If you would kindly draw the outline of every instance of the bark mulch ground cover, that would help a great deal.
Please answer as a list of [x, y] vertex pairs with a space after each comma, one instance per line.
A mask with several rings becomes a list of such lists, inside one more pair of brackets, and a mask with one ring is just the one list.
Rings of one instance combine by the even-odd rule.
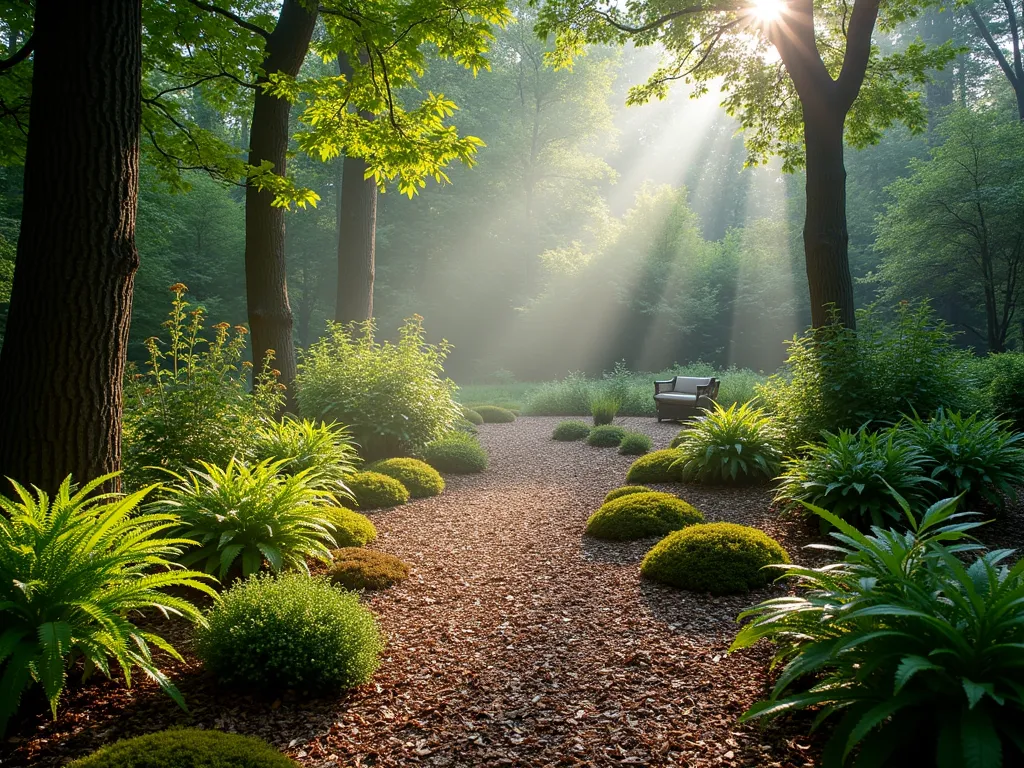
[[[550, 440], [555, 418], [523, 418], [510, 425], [485, 425], [479, 434], [491, 457], [491, 467], [481, 475], [448, 478], [445, 494], [372, 515], [381, 536], [374, 546], [401, 557], [414, 567], [406, 583], [368, 599], [388, 638], [382, 665], [371, 683], [341, 697], [311, 700], [301, 692], [242, 692], [220, 688], [187, 653], [188, 635], [180, 626], [169, 631], [186, 651], [186, 663], [168, 666], [191, 708], [185, 715], [145, 680], [130, 689], [101, 679], [71, 688], [55, 722], [41, 706], [15, 724], [0, 751], [0, 766], [58, 766], [113, 739], [176, 725], [211, 727], [259, 736], [277, 745], [305, 766], [568, 766], [641, 765], [794, 767], [815, 765], [821, 738], [807, 736], [808, 717], [764, 727], [737, 725], [737, 717], [769, 688], [768, 648], [727, 655], [739, 610], [780, 590], [775, 588], [735, 597], [711, 597], [640, 582], [637, 563], [653, 542], [603, 543], [582, 537], [584, 523], [610, 489], [622, 484], [631, 459], [609, 450]], [[780, 520], [765, 489], [730, 489], [668, 486], [703, 511], [707, 519], [754, 524], [780, 540], [792, 556], [805, 560], [800, 547], [816, 538], [813, 529], [800, 520]], [[631, 417], [620, 421], [652, 436], [656, 448], [665, 447], [679, 427]]]

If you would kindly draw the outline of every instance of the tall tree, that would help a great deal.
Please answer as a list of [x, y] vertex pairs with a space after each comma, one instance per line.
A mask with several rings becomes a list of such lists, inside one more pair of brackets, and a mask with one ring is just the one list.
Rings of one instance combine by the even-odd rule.
[[813, 323], [820, 326], [830, 321], [830, 307], [836, 307], [841, 323], [855, 325], [853, 285], [849, 267], [845, 193], [844, 138], [859, 147], [876, 141], [883, 129], [899, 119], [920, 130], [924, 124], [924, 110], [909, 86], [925, 83], [927, 71], [940, 68], [954, 55], [950, 45], [927, 52], [921, 44], [911, 44], [905, 51], [882, 56], [871, 40], [877, 21], [888, 27], [905, 19], [914, 6], [892, 0], [847, 0], [759, 0], [750, 3], [698, 2], [681, 6], [671, 0], [642, 0], [624, 5], [610, 0], [547, 0], [541, 14], [540, 34], [555, 33], [558, 49], [555, 64], [568, 64], [587, 42], [662, 44], [668, 57], [645, 85], [634, 88], [629, 101], [639, 103], [664, 94], [670, 81], [695, 81], [697, 94], [705, 94], [711, 81], [724, 77], [725, 105], [747, 131], [751, 162], [761, 162], [771, 154], [782, 154], [787, 171], [803, 165], [806, 171], [806, 203], [804, 247]]
[[139, 263], [134, 238], [137, 199], [141, 102], [141, 0], [95, 0], [84, 4], [37, 0], [34, 19], [32, 92], [24, 180], [24, 203], [9, 316], [0, 363], [0, 474], [53, 491], [68, 473], [83, 481], [119, 468], [122, 388], [134, 274]]
[[1024, 60], [1022, 62], [1021, 39], [1024, 34], [1018, 15], [1012, 0], [983, 0], [966, 4], [964, 8], [973, 22], [976, 35], [984, 44], [986, 52], [997, 65], [1014, 92], [1017, 110], [1018, 119], [1024, 122]]

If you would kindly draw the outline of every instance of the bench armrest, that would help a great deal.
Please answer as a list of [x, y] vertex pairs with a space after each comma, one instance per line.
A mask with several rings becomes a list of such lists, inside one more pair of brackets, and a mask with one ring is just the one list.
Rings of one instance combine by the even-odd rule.
[[698, 385], [696, 388], [696, 392], [698, 400], [703, 396], [705, 396], [712, 400], [716, 400], [718, 394], [720, 383], [717, 379], [713, 379], [706, 385]]
[[660, 393], [662, 386], [666, 384], [665, 388], [668, 389], [674, 383], [675, 379], [660, 381], [656, 380], [654, 383], [655, 394]]

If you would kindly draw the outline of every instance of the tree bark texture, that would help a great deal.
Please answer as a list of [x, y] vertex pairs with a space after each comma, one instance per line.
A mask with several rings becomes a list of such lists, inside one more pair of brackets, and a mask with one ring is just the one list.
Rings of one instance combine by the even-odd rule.
[[[272, 206], [273, 194], [250, 185], [246, 189], [245, 218], [245, 265], [248, 314], [254, 363], [258, 371], [269, 350], [274, 351], [274, 367], [281, 371], [279, 382], [286, 386], [286, 410], [294, 410], [295, 349], [293, 338], [293, 317], [287, 293], [285, 254], [285, 209]], [[271, 161], [275, 174], [284, 175], [289, 137], [290, 102], [265, 92], [260, 87], [256, 92], [250, 130], [249, 164], [257, 167], [265, 160]], [[297, 75], [308, 50], [316, 17], [300, 0], [284, 0], [275, 30], [268, 36], [263, 72]]]
[[35, 48], [21, 227], [6, 335], [0, 358], [0, 475], [53, 492], [69, 473], [80, 483], [119, 469], [122, 391], [134, 277], [138, 264], [135, 233], [138, 185], [141, 102], [141, 0], [94, 0], [72, 3], [38, 0], [35, 15]]
[[[340, 323], [361, 322], [371, 319], [373, 314], [373, 295], [375, 272], [375, 239], [378, 191], [375, 179], [365, 179], [367, 164], [363, 159], [345, 156], [342, 161], [338, 200], [338, 238], [337, 261], [338, 269], [335, 320]], [[338, 60], [340, 74], [351, 78], [353, 70], [345, 55], [341, 53]], [[364, 119], [370, 119], [371, 115], [364, 115]]]

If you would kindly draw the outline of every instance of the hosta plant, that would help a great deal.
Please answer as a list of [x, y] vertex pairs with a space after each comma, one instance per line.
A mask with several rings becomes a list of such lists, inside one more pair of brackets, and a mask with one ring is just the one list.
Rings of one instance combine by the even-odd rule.
[[252, 465], [233, 459], [223, 468], [203, 462], [202, 469], [190, 470], [167, 487], [168, 497], [156, 503], [156, 507], [181, 518], [179, 535], [196, 540], [199, 546], [185, 554], [182, 563], [198, 566], [207, 573], [214, 573], [222, 580], [236, 574], [247, 576], [261, 570], [265, 562], [273, 572], [296, 569], [308, 572], [307, 559], [330, 561], [330, 548], [334, 543], [331, 514], [337, 503], [333, 494], [320, 488], [309, 468], [290, 476], [281, 472], [284, 461], [262, 461]]
[[158, 635], [135, 626], [132, 619], [142, 612], [163, 612], [201, 623], [200, 613], [184, 597], [166, 593], [166, 588], [190, 587], [215, 596], [204, 574], [183, 569], [173, 564], [192, 542], [169, 535], [179, 522], [173, 514], [138, 511], [149, 488], [125, 496], [95, 492], [115, 476], [107, 475], [76, 489], [69, 476], [52, 496], [37, 489], [32, 492], [14, 482], [11, 497], [0, 496], [0, 734], [17, 708], [22, 692], [33, 683], [40, 684], [54, 714], [73, 661], [81, 659], [85, 677], [98, 670], [109, 677], [115, 664], [130, 685], [134, 668], [140, 669], [182, 706], [181, 695], [153, 659], [152, 646], [180, 660], [174, 648]]
[[676, 466], [684, 480], [709, 483], [743, 483], [768, 481], [777, 474], [781, 459], [781, 448], [779, 436], [771, 418], [749, 402], [742, 405], [733, 404], [726, 409], [717, 404], [680, 434], [676, 448], [682, 454]]
[[291, 475], [309, 469], [311, 481], [344, 497], [350, 497], [343, 480], [355, 470], [355, 463], [358, 459], [355, 448], [345, 428], [335, 424], [316, 424], [307, 420], [286, 418], [280, 421], [268, 421], [257, 430], [250, 448], [250, 455], [257, 461], [266, 460], [283, 462], [280, 468], [282, 473]]
[[799, 585], [795, 595], [765, 601], [740, 615], [747, 622], [733, 644], [733, 649], [747, 648], [765, 638], [776, 643], [774, 664], [784, 667], [768, 700], [754, 705], [743, 719], [768, 718], [799, 709], [816, 708], [817, 722], [837, 720], [825, 752], [823, 766], [849, 765], [855, 753], [857, 766], [936, 765], [940, 768], [986, 768], [1019, 764], [1024, 755], [1020, 724], [1024, 718], [1024, 560], [1012, 565], [1013, 551], [999, 549], [979, 555], [967, 532], [979, 525], [970, 513], [956, 513], [958, 498], [936, 502], [918, 518], [902, 499], [896, 504], [907, 523], [899, 530], [874, 528], [866, 535], [837, 515], [816, 507], [811, 510], [833, 526], [834, 545], [823, 547], [841, 556], [840, 562], [816, 569], [794, 566], [781, 569]]
[[933, 418], [924, 420], [915, 415], [904, 420], [903, 428], [910, 442], [917, 446], [926, 457], [925, 468], [933, 479], [940, 483], [942, 495], [952, 496], [964, 494], [968, 499], [984, 499], [998, 506], [1003, 506], [1005, 496], [1016, 498], [1016, 487], [1024, 476], [1024, 434], [1010, 432], [1008, 423], [976, 414], [965, 416], [939, 409]]
[[[824, 443], [805, 445], [803, 455], [787, 460], [783, 474], [779, 477], [776, 501], [788, 509], [804, 510], [806, 504], [828, 508], [833, 514], [864, 529], [871, 525], [902, 524], [903, 518], [899, 511], [898, 498], [906, 499], [915, 510], [924, 506], [930, 491], [939, 485], [926, 474], [926, 457], [894, 429], [876, 433], [863, 428], [855, 432], [823, 433]], [[823, 530], [828, 524], [821, 517]]]

